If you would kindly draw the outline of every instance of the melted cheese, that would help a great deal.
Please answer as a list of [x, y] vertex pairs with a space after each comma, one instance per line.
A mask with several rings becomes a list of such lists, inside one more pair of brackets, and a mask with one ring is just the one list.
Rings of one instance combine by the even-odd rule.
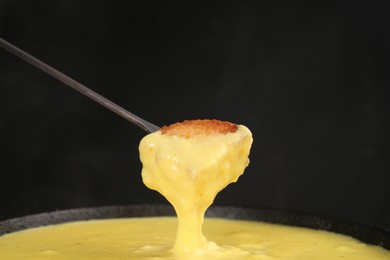
[[38, 260], [51, 259], [59, 260], [124, 259], [140, 260], [151, 259], [178, 259], [182, 260], [199, 259], [256, 259], [279, 260], [289, 259], [330, 260], [342, 259], [365, 260], [384, 260], [390, 259], [390, 252], [379, 247], [367, 245], [347, 236], [322, 231], [256, 222], [221, 219], [212, 219], [206, 218], [204, 222], [204, 235], [216, 243], [211, 243], [208, 250], [177, 256], [171, 249], [175, 239], [175, 232], [177, 225], [177, 218], [171, 217], [157, 217], [155, 218], [137, 218], [83, 221], [30, 229], [5, 235], [0, 237], [0, 258], [9, 260], [18, 259]]
[[231, 183], [237, 180], [249, 163], [248, 155], [252, 142], [251, 132], [244, 126], [239, 126], [236, 132], [225, 134], [185, 138], [163, 134], [159, 131], [148, 135], [140, 141], [140, 157], [143, 164], [142, 177], [146, 186], [159, 192], [174, 206], [178, 217], [158, 217], [85, 221], [30, 229], [5, 235], [0, 238], [0, 259], [97, 259], [230, 259], [325, 259], [329, 260], [338, 259], [370, 260], [390, 259], [390, 252], [382, 248], [368, 245], [346, 236], [315, 230], [256, 222], [221, 219], [204, 219], [204, 213], [213, 202], [218, 192]]
[[162, 134], [160, 130], [146, 136], [141, 140], [139, 148], [141, 160], [143, 164], [142, 176], [144, 184], [148, 187], [161, 193], [174, 207], [178, 218], [177, 238], [174, 247], [175, 253], [184, 253], [207, 249], [209, 246], [206, 238], [202, 233], [202, 226], [205, 211], [213, 202], [218, 192], [231, 183], [236, 181], [243, 173], [249, 162], [248, 157], [252, 142], [252, 135], [247, 127], [240, 125], [236, 131], [232, 133], [186, 138], [175, 135]]

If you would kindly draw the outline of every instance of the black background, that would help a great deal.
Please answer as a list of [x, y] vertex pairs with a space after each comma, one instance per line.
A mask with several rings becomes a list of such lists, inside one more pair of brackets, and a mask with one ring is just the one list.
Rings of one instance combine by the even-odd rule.
[[[217, 196], [215, 204], [269, 207], [314, 213], [390, 228], [390, 162], [389, 19], [389, 1], [207, 1], [31, 1], [1, 0], [0, 5], [0, 36], [37, 57], [136, 114], [160, 126], [188, 119], [214, 118], [246, 125], [252, 130], [254, 138], [250, 165], [238, 182], [229, 186]], [[145, 132], [4, 50], [0, 50], [0, 219], [60, 209], [121, 204], [166, 202], [162, 196], [144, 186], [140, 177], [141, 165], [138, 155], [138, 145]]]

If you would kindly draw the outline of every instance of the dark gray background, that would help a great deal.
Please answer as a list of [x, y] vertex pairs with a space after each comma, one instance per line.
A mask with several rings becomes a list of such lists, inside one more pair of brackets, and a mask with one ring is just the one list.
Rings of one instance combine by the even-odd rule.
[[[248, 205], [301, 211], [332, 216], [390, 228], [390, 165], [389, 16], [389, 1], [210, 1], [206, 2], [162, 1], [27, 1], [1, 0], [0, 5], [0, 36], [6, 39], [138, 115], [160, 126], [188, 119], [213, 118], [244, 124], [252, 130], [254, 138], [250, 165], [242, 177], [217, 196], [215, 203], [221, 205]], [[142, 130], [3, 50], [0, 50], [0, 219], [60, 209], [106, 205], [165, 202], [161, 195], [146, 188], [140, 179], [141, 165], [138, 155], [138, 143], [145, 134]]]

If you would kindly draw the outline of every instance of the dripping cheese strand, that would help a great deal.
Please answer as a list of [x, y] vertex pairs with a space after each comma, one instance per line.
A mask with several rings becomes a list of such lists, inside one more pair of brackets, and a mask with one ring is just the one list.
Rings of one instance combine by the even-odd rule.
[[213, 202], [217, 193], [231, 183], [237, 180], [249, 163], [248, 158], [252, 142], [252, 135], [248, 128], [242, 125], [237, 125], [229, 122], [214, 120], [188, 120], [183, 122], [164, 127], [159, 131], [148, 135], [141, 140], [139, 148], [141, 161], [143, 165], [142, 176], [144, 184], [149, 188], [159, 192], [174, 206], [178, 219], [178, 223], [176, 239], [173, 250], [177, 253], [187, 253], [208, 249], [208, 242], [202, 232], [202, 228], [205, 211]]

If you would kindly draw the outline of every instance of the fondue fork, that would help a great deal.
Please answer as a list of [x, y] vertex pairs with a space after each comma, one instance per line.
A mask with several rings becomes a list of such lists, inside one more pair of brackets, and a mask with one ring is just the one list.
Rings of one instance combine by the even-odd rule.
[[91, 99], [122, 117], [134, 124], [138, 126], [149, 133], [155, 132], [161, 128], [143, 119], [128, 111], [104, 97], [90, 89], [66, 75], [43, 62], [22, 50], [10, 43], [6, 41], [0, 37], [0, 46], [8, 51], [13, 54], [48, 74], [70, 87]]

